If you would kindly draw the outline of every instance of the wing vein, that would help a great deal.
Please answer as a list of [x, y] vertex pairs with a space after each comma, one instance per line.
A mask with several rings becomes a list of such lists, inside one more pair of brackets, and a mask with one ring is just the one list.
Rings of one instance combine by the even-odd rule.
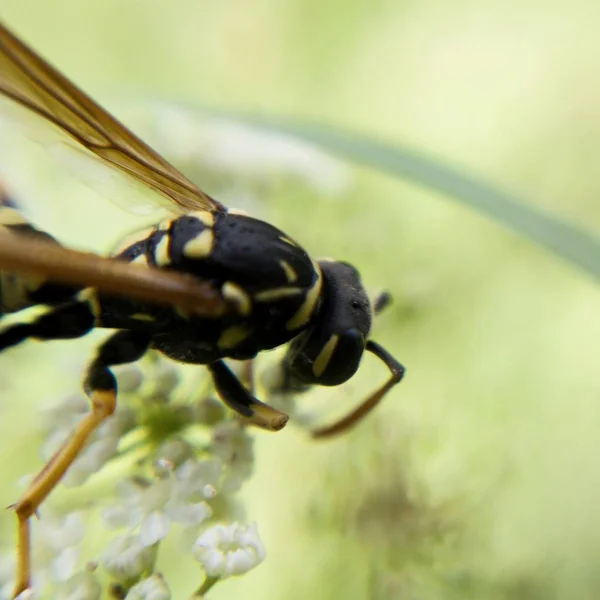
[[176, 169], [26, 45], [15, 36], [0, 21], [0, 94], [33, 112], [54, 125], [77, 142], [100, 160], [157, 192], [167, 199], [170, 209], [222, 211], [224, 207], [203, 192]]

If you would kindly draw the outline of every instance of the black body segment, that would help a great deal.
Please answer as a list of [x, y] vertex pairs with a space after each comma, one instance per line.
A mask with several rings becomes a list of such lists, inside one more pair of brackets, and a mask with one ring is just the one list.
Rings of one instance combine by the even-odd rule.
[[10, 326], [0, 331], [0, 351], [18, 344], [28, 339], [46, 340], [74, 339], [84, 336], [94, 328], [95, 316], [90, 310], [90, 305], [85, 302], [74, 301], [62, 305], [38, 317], [30, 323], [19, 323]]
[[288, 342], [306, 327], [320, 307], [322, 278], [320, 268], [302, 248], [276, 228], [262, 221], [234, 213], [201, 211], [159, 223], [145, 239], [135, 241], [117, 255], [118, 259], [140, 262], [191, 274], [204, 281], [209, 281], [236, 305], [237, 311], [217, 320], [192, 316], [182, 311], [100, 296], [101, 313], [98, 318], [102, 326], [149, 332], [152, 336], [152, 347], [181, 362], [207, 364], [223, 358], [247, 359], [255, 357], [260, 351], [273, 348]]
[[117, 393], [116, 379], [109, 367], [138, 361], [146, 352], [150, 343], [149, 336], [141, 333], [128, 331], [118, 331], [110, 337], [99, 347], [95, 359], [90, 363], [84, 383], [84, 388], [88, 397], [93, 397], [94, 392], [102, 392]]

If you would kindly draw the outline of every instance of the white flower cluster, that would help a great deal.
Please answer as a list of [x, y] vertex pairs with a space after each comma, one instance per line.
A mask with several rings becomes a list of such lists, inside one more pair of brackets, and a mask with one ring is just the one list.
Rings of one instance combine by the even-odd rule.
[[[129, 600], [167, 600], [171, 598], [168, 581], [157, 569], [158, 548], [166, 537], [177, 532], [187, 543], [188, 551], [203, 569], [206, 590], [224, 578], [244, 574], [265, 559], [265, 549], [259, 537], [256, 525], [244, 526], [239, 522], [240, 508], [234, 496], [252, 472], [254, 457], [251, 436], [239, 420], [228, 416], [222, 405], [210, 397], [190, 398], [180, 390], [178, 370], [165, 360], [152, 357], [144, 371], [137, 367], [122, 368], [117, 375], [120, 391], [118, 410], [95, 434], [68, 472], [64, 482], [71, 486], [81, 484], [109, 461], [118, 474], [114, 498], [100, 506], [93, 497], [81, 501], [81, 510], [52, 515], [42, 505], [39, 520], [32, 524], [34, 578], [32, 583], [34, 592], [27, 590], [18, 598], [59, 598], [67, 600], [99, 600], [107, 589], [119, 589], [118, 596]], [[46, 442], [43, 449], [46, 456], [51, 455], [89, 408], [86, 400], [78, 396], [70, 396], [45, 413]], [[105, 549], [97, 548], [92, 556], [83, 557], [84, 525], [87, 521], [106, 530], [119, 530]], [[11, 582], [14, 575], [14, 558], [9, 555], [6, 561], [0, 559], [0, 600], [11, 598]], [[131, 462], [129, 455], [135, 457], [133, 474], [122, 472]]]
[[220, 477], [222, 468], [221, 462], [215, 459], [196, 461], [189, 459], [177, 469], [161, 464], [162, 469], [168, 470], [166, 474], [161, 474], [152, 480], [131, 479], [120, 482], [117, 486], [117, 496], [119, 504], [104, 510], [103, 517], [107, 526], [112, 528], [125, 527], [138, 530], [140, 544], [144, 547], [152, 546], [167, 536], [171, 522], [179, 523], [187, 527], [197, 526], [211, 517], [213, 511], [206, 500], [215, 496], [217, 483]]
[[265, 549], [258, 535], [256, 523], [252, 524], [248, 527], [243, 527], [236, 523], [228, 525], [216, 525], [204, 531], [195, 542], [193, 550], [196, 558], [203, 566], [207, 575], [214, 577], [222, 577], [244, 574], [265, 559]]

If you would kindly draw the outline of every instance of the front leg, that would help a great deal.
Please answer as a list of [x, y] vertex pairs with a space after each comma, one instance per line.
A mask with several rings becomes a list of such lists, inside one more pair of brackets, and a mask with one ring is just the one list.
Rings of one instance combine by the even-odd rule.
[[239, 381], [222, 360], [207, 365], [212, 375], [218, 393], [222, 400], [231, 408], [255, 426], [272, 431], [277, 431], [283, 428], [289, 419], [287, 415], [264, 403], [255, 398]]

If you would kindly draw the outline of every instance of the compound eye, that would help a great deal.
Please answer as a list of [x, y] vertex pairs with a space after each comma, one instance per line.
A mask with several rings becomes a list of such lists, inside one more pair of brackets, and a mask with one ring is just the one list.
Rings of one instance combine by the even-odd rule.
[[303, 383], [330, 386], [339, 385], [352, 377], [358, 368], [366, 344], [364, 336], [358, 329], [353, 328], [340, 333], [333, 333], [326, 337], [319, 330], [314, 330], [293, 344], [290, 355], [290, 369]]
[[339, 385], [352, 377], [358, 368], [366, 343], [363, 335], [358, 329], [354, 328], [348, 330], [341, 334], [333, 334], [323, 346], [313, 362], [312, 369], [318, 384], [323, 385]]

